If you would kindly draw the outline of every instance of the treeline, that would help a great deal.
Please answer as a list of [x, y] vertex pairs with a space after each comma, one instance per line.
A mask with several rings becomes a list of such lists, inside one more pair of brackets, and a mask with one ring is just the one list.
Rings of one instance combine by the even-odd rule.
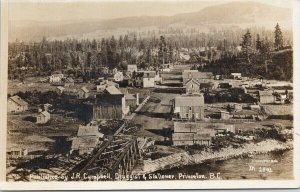
[[[226, 59], [227, 56], [240, 58], [238, 47], [242, 44], [241, 37], [243, 37], [245, 30], [237, 28], [233, 29], [224, 29], [220, 30], [213, 28], [207, 33], [201, 32], [198, 28], [182, 29], [169, 28], [164, 30], [154, 31], [149, 31], [142, 34], [131, 32], [126, 35], [121, 35], [117, 37], [113, 36], [109, 38], [77, 40], [78, 39], [56, 40], [48, 40], [44, 38], [39, 42], [23, 42], [17, 41], [9, 43], [8, 52], [9, 50], [8, 67], [10, 79], [20, 78], [31, 75], [31, 76], [48, 75], [56, 71], [62, 71], [71, 70], [79, 72], [94, 71], [101, 70], [102, 67], [125, 69], [128, 64], [137, 64], [139, 68], [158, 67], [164, 63], [170, 63], [181, 62], [198, 64], [211, 63], [210, 67], [219, 62], [223, 63], [222, 59]], [[274, 35], [274, 31], [256, 27], [249, 29], [255, 34], [259, 34], [264, 40], [269, 41]], [[283, 40], [284, 45], [290, 45], [291, 41], [291, 35], [287, 30], [282, 33], [287, 34]], [[253, 46], [256, 40], [253, 38], [249, 40]], [[182, 55], [189, 55], [189, 60], [185, 59]]]
[[292, 80], [293, 76], [293, 54], [292, 45], [285, 43], [284, 36], [280, 28], [279, 24], [276, 24], [274, 32], [273, 39], [265, 37], [262, 38], [259, 34], [254, 34], [249, 30], [242, 36], [241, 50], [240, 54], [237, 55], [230, 52], [222, 52], [220, 58], [214, 60], [207, 65], [199, 67], [199, 70], [207, 71], [211, 71], [215, 74], [228, 75], [235, 72], [242, 73], [243, 76], [254, 77], [260, 77], [265, 79], [288, 80]]

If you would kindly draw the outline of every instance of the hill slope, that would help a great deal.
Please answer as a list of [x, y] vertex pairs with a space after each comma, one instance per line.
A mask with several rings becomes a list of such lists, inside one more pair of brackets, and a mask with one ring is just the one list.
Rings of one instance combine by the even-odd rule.
[[9, 28], [9, 40], [12, 41], [17, 38], [25, 41], [32, 40], [36, 40], [40, 39], [44, 36], [49, 37], [70, 36], [74, 35], [76, 36], [101, 30], [110, 30], [110, 32], [122, 29], [139, 29], [149, 27], [165, 27], [169, 26], [190, 27], [200, 27], [227, 25], [253, 25], [268, 26], [268, 22], [272, 27], [278, 22], [286, 22], [291, 25], [291, 10], [286, 8], [281, 8], [264, 4], [253, 2], [234, 2], [225, 4], [207, 7], [198, 12], [188, 13], [171, 16], [152, 16], [132, 17], [104, 20], [80, 21], [45, 22], [27, 21], [11, 21]]

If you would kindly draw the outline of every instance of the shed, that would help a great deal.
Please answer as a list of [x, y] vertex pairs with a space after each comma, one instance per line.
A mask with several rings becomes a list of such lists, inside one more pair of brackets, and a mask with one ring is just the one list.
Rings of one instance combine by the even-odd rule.
[[50, 119], [51, 118], [50, 113], [46, 111], [43, 111], [39, 113], [36, 118], [36, 123], [39, 124], [43, 124], [47, 123]]
[[8, 107], [7, 105], [8, 112], [22, 112], [28, 110], [28, 103], [17, 95], [13, 96], [8, 99]]

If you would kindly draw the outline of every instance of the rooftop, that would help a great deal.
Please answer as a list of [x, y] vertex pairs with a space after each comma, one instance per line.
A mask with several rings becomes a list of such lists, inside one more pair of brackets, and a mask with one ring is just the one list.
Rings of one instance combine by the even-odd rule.
[[79, 125], [78, 132], [77, 131], [77, 136], [95, 136], [102, 137], [103, 135], [103, 134], [99, 132], [98, 127], [97, 125], [91, 125], [93, 126], [87, 125], [88, 126]]
[[86, 93], [90, 92], [89, 91], [86, 87], [82, 87], [81, 90], [82, 90]]
[[196, 70], [185, 70], [182, 74], [182, 76], [185, 80], [186, 78], [188, 79], [192, 78], [199, 79], [211, 79], [213, 78], [213, 74], [210, 72], [200, 72]]
[[46, 117], [50, 117], [50, 113], [46, 111], [42, 111], [41, 113], [40, 111], [40, 114]]
[[109, 94], [114, 95], [123, 95], [123, 93], [121, 93], [121, 91], [117, 88], [114, 86], [110, 86], [105, 89]]
[[85, 136], [83, 137], [76, 137], [73, 139], [72, 146], [71, 148], [74, 149], [81, 149], [81, 148], [85, 149], [97, 147], [95, 146], [98, 144], [99, 140], [99, 138], [95, 136]]
[[17, 95], [14, 96], [10, 97], [9, 99], [13, 101], [19, 105], [21, 106], [25, 106], [29, 104]]
[[179, 96], [175, 97], [175, 107], [179, 107], [186, 106], [190, 107], [195, 106], [204, 106], [204, 99], [203, 95], [186, 96], [182, 95], [184, 96]]
[[273, 96], [273, 91], [269, 90], [270, 91], [259, 91], [259, 96]]

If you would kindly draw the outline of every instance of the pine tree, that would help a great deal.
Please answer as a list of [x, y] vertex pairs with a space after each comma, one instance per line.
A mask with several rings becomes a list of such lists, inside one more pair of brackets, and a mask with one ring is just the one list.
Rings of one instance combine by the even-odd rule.
[[260, 51], [262, 47], [262, 40], [261, 42], [259, 34], [257, 34], [256, 45], [256, 50]]
[[249, 30], [248, 29], [245, 35], [244, 33], [243, 40], [243, 41], [241, 45], [242, 47], [242, 51], [244, 56], [245, 56], [249, 63], [250, 63], [250, 56], [253, 51], [252, 48], [252, 38]]
[[274, 31], [275, 35], [275, 43], [274, 43], [276, 51], [277, 50], [279, 50], [283, 48], [283, 36], [279, 25], [277, 22], [277, 25], [275, 27], [275, 33]]
[[160, 36], [159, 48], [159, 52], [158, 53], [159, 59], [162, 63], [163, 64], [165, 63], [165, 59], [167, 51], [167, 47], [166, 42], [164, 36]]

